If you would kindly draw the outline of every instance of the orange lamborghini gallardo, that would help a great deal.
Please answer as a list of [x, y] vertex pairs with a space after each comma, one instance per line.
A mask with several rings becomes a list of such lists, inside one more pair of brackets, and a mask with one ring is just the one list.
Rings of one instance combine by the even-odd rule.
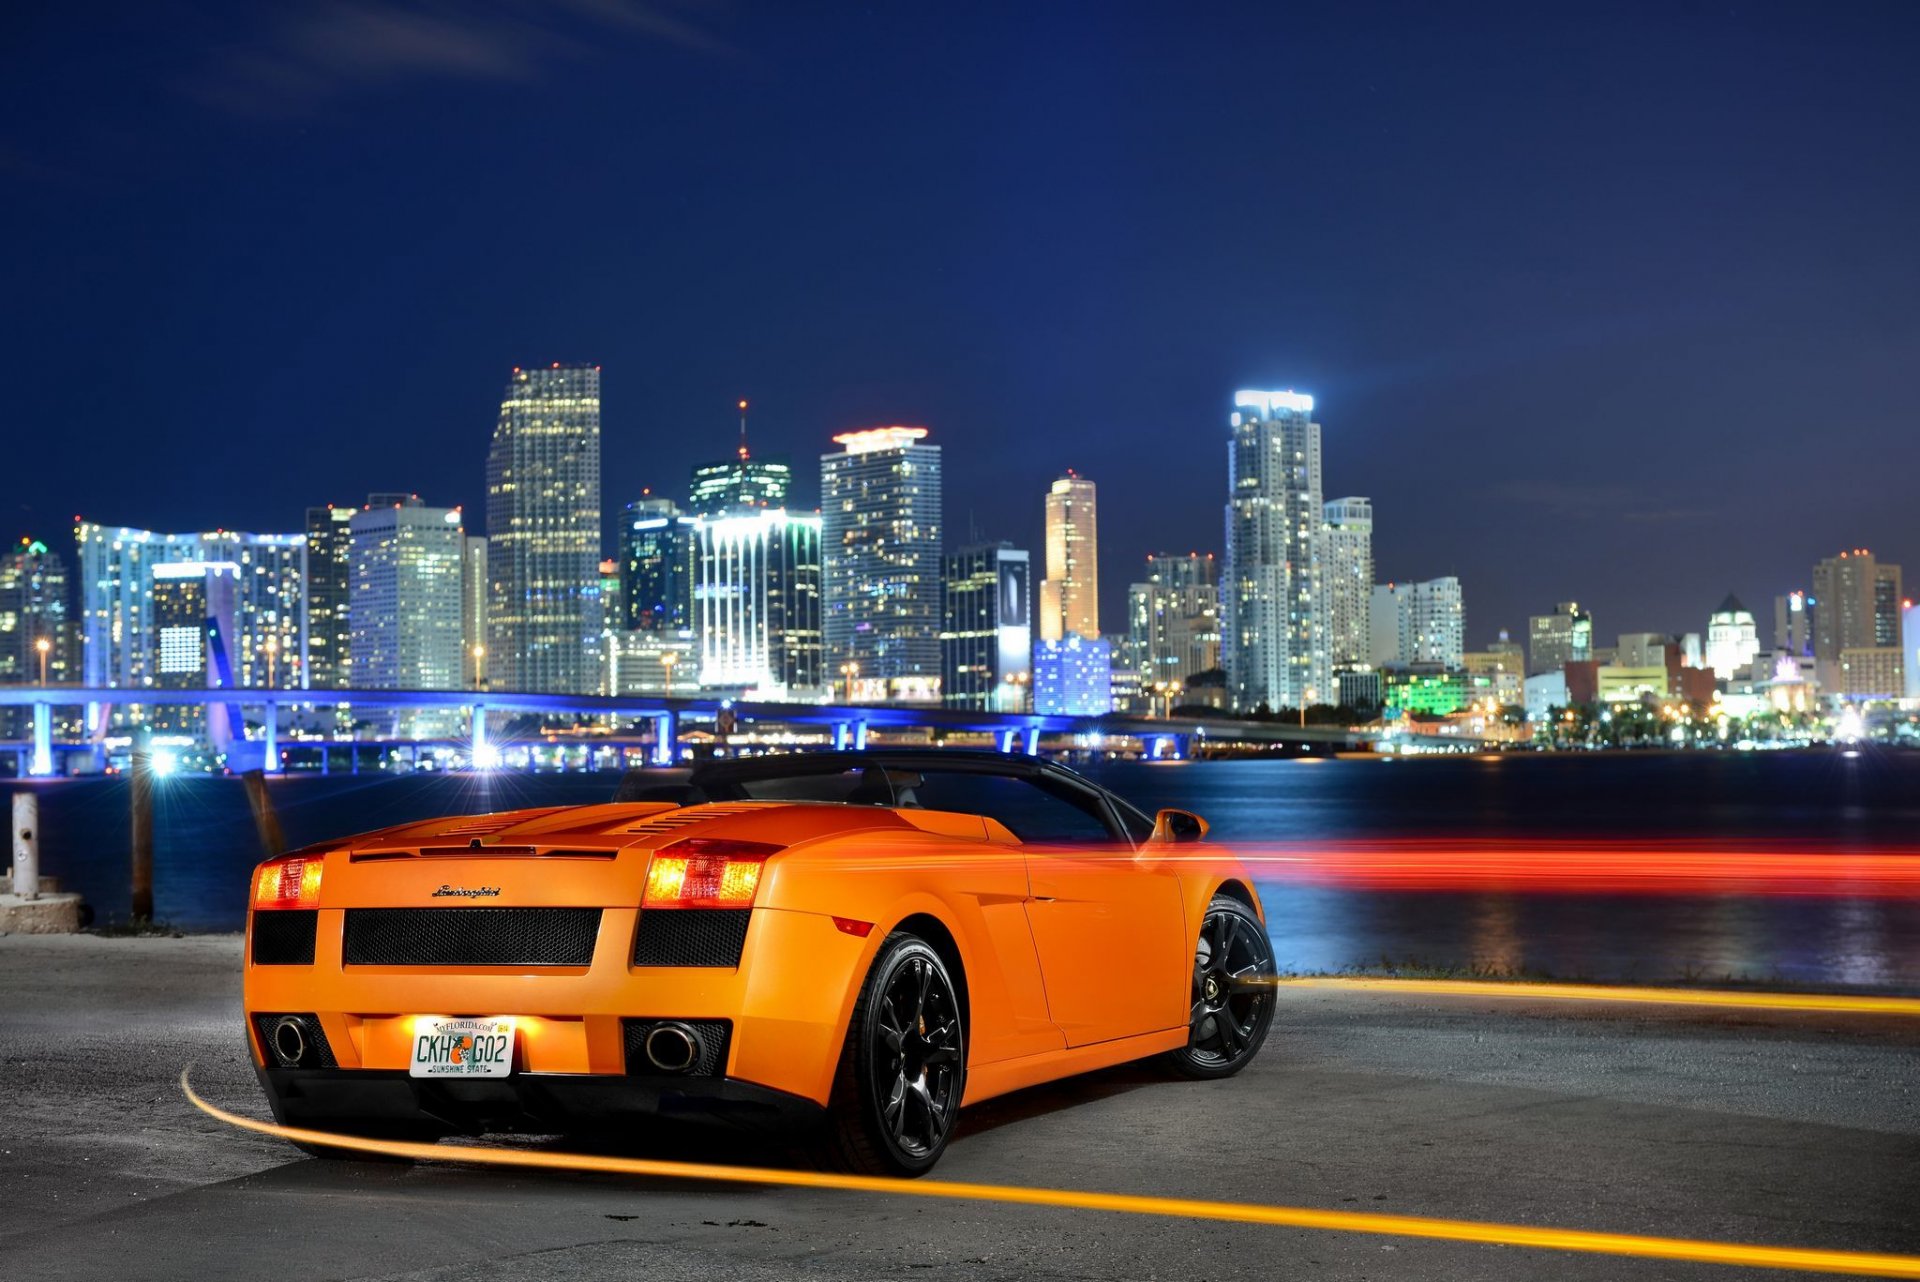
[[932, 750], [788, 755], [716, 762], [683, 772], [633, 772], [615, 803], [425, 821], [318, 846], [261, 864], [253, 880], [244, 997], [249, 1044], [277, 1119], [316, 1130], [417, 1139], [503, 1129], [548, 1133], [688, 1119], [791, 1132], [841, 1169], [919, 1175], [939, 1160], [962, 1105], [1044, 1081], [1154, 1055], [1186, 1077], [1228, 1077], [1259, 1051], [1272, 1016], [1272, 952], [1252, 880], [1231, 857], [1202, 844], [1204, 821], [1171, 809], [1154, 819], [1064, 767], [1025, 756]]

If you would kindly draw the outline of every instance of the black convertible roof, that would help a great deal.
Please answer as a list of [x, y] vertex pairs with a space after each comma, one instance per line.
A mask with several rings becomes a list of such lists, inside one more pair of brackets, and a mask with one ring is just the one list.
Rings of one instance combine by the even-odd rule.
[[690, 768], [652, 767], [629, 770], [616, 793], [615, 801], [673, 800], [683, 804], [727, 795], [732, 786], [756, 781], [868, 769], [982, 774], [1033, 780], [1051, 791], [1069, 790], [1094, 793], [1120, 801], [1113, 793], [1063, 765], [1030, 755], [966, 749], [896, 748], [849, 751], [807, 752], [709, 760]]
[[694, 785], [832, 773], [869, 768], [976, 773], [1021, 778], [1045, 776], [1071, 779], [1095, 788], [1091, 781], [1062, 765], [1034, 756], [980, 750], [925, 748], [898, 748], [797, 753], [709, 760], [694, 766], [690, 778]]

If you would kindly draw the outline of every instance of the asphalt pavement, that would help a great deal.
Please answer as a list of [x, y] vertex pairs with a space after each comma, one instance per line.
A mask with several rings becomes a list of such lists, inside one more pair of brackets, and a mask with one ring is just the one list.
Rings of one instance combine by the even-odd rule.
[[[531, 1172], [310, 1160], [280, 1141], [232, 1129], [191, 1109], [176, 1085], [183, 1064], [213, 1104], [265, 1117], [242, 1044], [238, 937], [132, 938], [0, 936], [0, 1279], [231, 1279], [584, 1280], [943, 1279], [1734, 1279], [1790, 1276], [1728, 1267], [1059, 1209]], [[1380, 1212], [1742, 1242], [1920, 1254], [1920, 1019], [1283, 989], [1273, 1035], [1257, 1064], [1233, 1081], [1189, 1084], [1134, 1066], [1028, 1091], [968, 1110], [937, 1178]], [[707, 1159], [708, 1148], [679, 1146], [664, 1155]]]

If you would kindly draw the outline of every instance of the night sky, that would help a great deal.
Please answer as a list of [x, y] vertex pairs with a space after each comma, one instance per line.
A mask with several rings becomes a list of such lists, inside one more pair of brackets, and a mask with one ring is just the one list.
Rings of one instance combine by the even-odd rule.
[[0, 409], [4, 523], [70, 547], [71, 516], [156, 528], [297, 530], [305, 506], [399, 488], [484, 513], [484, 460], [500, 392], [512, 365], [583, 359], [604, 365], [605, 503], [684, 487], [688, 465], [732, 448], [735, 400], [751, 397], [756, 451], [791, 455], [809, 508], [829, 435], [854, 426], [923, 423], [946, 448], [948, 543], [978, 530], [1038, 549], [1044, 485], [1069, 465], [1100, 483], [1104, 627], [1122, 628], [1125, 585], [1149, 550], [1220, 550], [1230, 394], [1243, 385], [1311, 391], [1325, 428], [1326, 494], [1374, 498], [1378, 578], [1462, 577], [1471, 646], [1567, 597], [1591, 606], [1603, 645], [1624, 630], [1696, 630], [1730, 589], [1761, 615], [1824, 554], [1867, 545], [1920, 580], [1920, 4], [1170, 4], [1150, 6], [709, 4], [366, 3], [12, 5], [0, 68], [0, 330], [11, 376]]

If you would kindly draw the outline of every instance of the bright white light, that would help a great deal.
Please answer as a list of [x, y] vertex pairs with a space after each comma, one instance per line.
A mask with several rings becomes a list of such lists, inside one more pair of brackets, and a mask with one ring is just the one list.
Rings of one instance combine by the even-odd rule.
[[152, 754], [152, 767], [154, 774], [158, 777], [167, 777], [175, 773], [179, 766], [178, 756], [171, 752], [162, 751]]
[[891, 449], [902, 449], [915, 444], [929, 434], [928, 429], [922, 427], [891, 426], [840, 433], [831, 438], [835, 443], [843, 445], [847, 453], [856, 454]]
[[501, 763], [501, 753], [499, 749], [490, 744], [483, 744], [474, 750], [473, 757], [473, 768], [477, 770], [491, 770], [499, 767]]
[[1857, 743], [1865, 738], [1865, 723], [1856, 707], [1847, 706], [1842, 713], [1836, 729], [1836, 739], [1842, 743]]
[[1283, 412], [1311, 413], [1314, 408], [1314, 399], [1311, 395], [1296, 393], [1290, 390], [1279, 391], [1241, 390], [1236, 393], [1234, 402], [1237, 407], [1260, 409], [1266, 415]]

